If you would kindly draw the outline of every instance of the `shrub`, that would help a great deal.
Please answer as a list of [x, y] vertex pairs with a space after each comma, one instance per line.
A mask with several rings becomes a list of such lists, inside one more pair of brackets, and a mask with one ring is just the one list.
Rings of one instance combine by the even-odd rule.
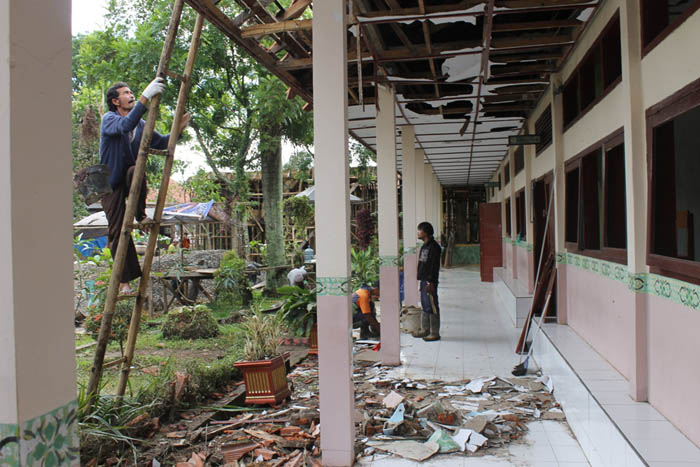
[[353, 248], [351, 251], [352, 267], [352, 286], [356, 289], [363, 285], [370, 285], [379, 281], [379, 256], [376, 248], [372, 245], [364, 249], [357, 249]]
[[214, 275], [217, 298], [226, 301], [235, 303], [242, 301], [245, 306], [249, 304], [252, 297], [247, 278], [244, 272], [246, 265], [245, 260], [238, 257], [237, 253], [233, 250], [228, 252], [224, 255], [219, 268]]
[[[112, 323], [112, 330], [110, 338], [118, 341], [123, 355], [123, 342], [127, 339], [131, 316], [135, 303], [135, 299], [129, 299], [116, 302]], [[102, 302], [88, 308], [88, 315], [85, 321], [85, 328], [88, 333], [93, 339], [97, 340], [98, 338], [102, 320], [103, 312]]]
[[286, 327], [296, 336], [307, 336], [316, 320], [317, 311], [316, 290], [312, 291], [298, 287], [290, 286], [287, 286], [276, 289], [278, 293], [287, 299], [286, 300], [280, 311], [282, 320], [284, 321]]
[[188, 339], [195, 339], [216, 337], [219, 333], [219, 327], [210, 309], [204, 305], [197, 305], [193, 307], [184, 307], [178, 308], [169, 312], [162, 327], [162, 334], [164, 338], [169, 339], [177, 338]]
[[375, 229], [373, 220], [369, 209], [363, 209], [358, 211], [355, 217], [357, 231], [358, 245], [360, 249], [365, 249], [371, 244]]
[[257, 361], [277, 357], [280, 353], [279, 348], [282, 335], [281, 332], [281, 321], [277, 314], [263, 314], [259, 309], [255, 309], [247, 318], [242, 325], [243, 330], [245, 337], [245, 343], [243, 351], [243, 358], [248, 361]]

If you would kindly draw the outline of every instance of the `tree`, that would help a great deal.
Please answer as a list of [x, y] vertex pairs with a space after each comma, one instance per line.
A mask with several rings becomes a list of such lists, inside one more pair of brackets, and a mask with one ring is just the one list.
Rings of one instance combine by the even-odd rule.
[[[302, 111], [303, 103], [300, 98], [287, 99], [285, 85], [208, 23], [204, 30], [193, 77], [188, 107], [193, 116], [192, 126], [196, 140], [210, 167], [229, 195], [236, 230], [242, 233], [246, 230], [246, 214], [249, 209], [247, 170], [260, 168], [263, 180], [266, 237], [269, 265], [277, 266], [285, 264], [282, 213], [282, 175], [281, 144], [283, 138], [300, 145], [310, 145], [313, 139], [312, 113]], [[166, 32], [171, 10], [171, 2], [167, 0], [111, 0], [106, 18], [107, 29], [74, 39], [73, 83], [76, 95], [97, 94], [115, 80], [126, 80], [136, 93], [153, 77]], [[195, 16], [191, 9], [186, 7], [181, 24], [181, 31], [171, 61], [170, 69], [177, 70], [183, 68]], [[162, 104], [166, 110], [174, 108], [177, 86], [170, 85], [164, 94]], [[230, 16], [240, 13], [240, 8], [230, 0], [223, 0], [217, 5]], [[168, 125], [172, 112], [163, 112], [161, 126]], [[280, 276], [279, 272], [271, 275], [268, 285], [275, 286]], [[237, 249], [242, 257], [243, 238], [242, 234]], [[232, 170], [233, 178], [223, 175], [222, 169]], [[290, 0], [283, 0], [282, 5], [288, 5]]]

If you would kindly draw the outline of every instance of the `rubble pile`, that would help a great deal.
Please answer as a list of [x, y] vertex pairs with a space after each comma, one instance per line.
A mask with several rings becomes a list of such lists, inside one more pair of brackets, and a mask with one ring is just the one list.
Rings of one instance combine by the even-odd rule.
[[[527, 422], [535, 420], [565, 420], [564, 414], [552, 395], [551, 379], [545, 376], [509, 377], [490, 376], [450, 383], [392, 377], [393, 369], [372, 361], [360, 361], [356, 352], [354, 372], [355, 392], [356, 452], [361, 463], [367, 463], [384, 456], [397, 456], [420, 462], [440, 453], [458, 456], [479, 456], [521, 439], [527, 430]], [[206, 453], [206, 465], [254, 465], [280, 467], [320, 466], [320, 439], [322, 431], [319, 420], [317, 359], [305, 359], [287, 376], [293, 389], [291, 398], [279, 407], [243, 408], [234, 412], [236, 416], [198, 422], [165, 435], [172, 449], [182, 446], [180, 465], [195, 464], [191, 453]]]
[[474, 455], [479, 450], [479, 455], [488, 449], [501, 447], [515, 440], [519, 440], [527, 430], [527, 422], [538, 419], [551, 420], [565, 420], [564, 414], [552, 395], [551, 380], [547, 377], [484, 377], [452, 383], [407, 379], [397, 380], [389, 375], [392, 370], [373, 364], [355, 369], [357, 418], [359, 418], [357, 452], [368, 461], [376, 454], [389, 453], [416, 461], [423, 461], [436, 454]]

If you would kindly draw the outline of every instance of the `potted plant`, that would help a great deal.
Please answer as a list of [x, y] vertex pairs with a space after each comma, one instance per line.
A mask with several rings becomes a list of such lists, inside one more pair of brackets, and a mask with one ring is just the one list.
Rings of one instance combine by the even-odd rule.
[[287, 299], [282, 306], [280, 313], [286, 327], [296, 336], [308, 336], [309, 346], [309, 354], [316, 355], [318, 352], [318, 345], [316, 319], [317, 315], [316, 290], [309, 290], [293, 286], [287, 286], [276, 289], [278, 293]]
[[242, 371], [246, 390], [245, 404], [277, 404], [287, 398], [292, 392], [288, 389], [286, 368], [284, 356], [280, 353], [281, 323], [277, 314], [265, 315], [258, 309], [254, 308], [253, 312], [242, 326], [245, 334], [245, 343], [243, 351], [243, 360], [233, 364]]

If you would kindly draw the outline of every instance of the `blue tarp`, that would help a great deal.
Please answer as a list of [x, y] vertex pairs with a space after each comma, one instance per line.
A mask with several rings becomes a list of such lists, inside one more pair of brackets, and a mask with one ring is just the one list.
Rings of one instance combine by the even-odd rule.
[[82, 256], [85, 257], [93, 256], [100, 253], [102, 249], [106, 247], [108, 242], [107, 240], [107, 236], [103, 236], [88, 240], [84, 244], [80, 245], [76, 243], [73, 247], [77, 248]]

